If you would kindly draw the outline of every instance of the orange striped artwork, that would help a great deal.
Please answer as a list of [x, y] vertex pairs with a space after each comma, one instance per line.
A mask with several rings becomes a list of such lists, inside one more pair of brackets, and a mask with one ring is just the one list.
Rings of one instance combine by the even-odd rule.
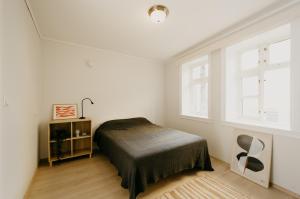
[[54, 104], [53, 107], [53, 119], [72, 119], [77, 118], [77, 104]]

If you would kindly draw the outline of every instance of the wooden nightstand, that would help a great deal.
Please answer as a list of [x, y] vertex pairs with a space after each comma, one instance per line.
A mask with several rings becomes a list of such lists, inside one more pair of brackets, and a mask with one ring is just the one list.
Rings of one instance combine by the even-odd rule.
[[[75, 157], [87, 155], [91, 158], [92, 156], [92, 133], [91, 129], [92, 123], [90, 119], [72, 119], [68, 120], [54, 120], [49, 122], [48, 129], [48, 161], [51, 168], [53, 162], [56, 161]], [[61, 141], [59, 142], [58, 136], [62, 137]], [[79, 136], [77, 134], [79, 130]]]

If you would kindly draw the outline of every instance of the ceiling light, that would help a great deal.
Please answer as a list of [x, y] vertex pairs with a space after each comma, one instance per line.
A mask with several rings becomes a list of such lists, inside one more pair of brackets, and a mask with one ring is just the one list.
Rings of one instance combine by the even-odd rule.
[[164, 22], [169, 13], [169, 11], [166, 6], [160, 5], [156, 5], [152, 6], [148, 11], [148, 14], [152, 22], [159, 24], [160, 23]]

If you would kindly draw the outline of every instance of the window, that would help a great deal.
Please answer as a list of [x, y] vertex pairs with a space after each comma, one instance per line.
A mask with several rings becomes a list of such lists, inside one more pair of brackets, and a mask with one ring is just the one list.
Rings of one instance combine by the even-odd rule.
[[276, 127], [286, 129], [290, 129], [290, 48], [291, 42], [289, 38], [289, 25], [286, 25], [253, 38], [227, 48], [226, 51], [226, 89], [225, 120], [230, 121], [254, 124], [271, 127]]
[[208, 118], [208, 89], [209, 83], [208, 79], [209, 73], [209, 68], [208, 57], [207, 55], [188, 63], [182, 65], [182, 91], [181, 110], [181, 114], [187, 116], [197, 117]]

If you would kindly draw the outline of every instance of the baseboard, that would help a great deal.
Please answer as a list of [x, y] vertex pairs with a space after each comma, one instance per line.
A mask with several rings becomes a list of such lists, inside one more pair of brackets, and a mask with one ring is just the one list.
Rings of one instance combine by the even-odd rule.
[[27, 189], [24, 195], [23, 199], [29, 199], [29, 194], [33, 183], [36, 177], [36, 175], [38, 167], [36, 168], [35, 169], [34, 174], [31, 179], [28, 187], [27, 188]]
[[44, 158], [39, 160], [39, 165], [42, 165], [50, 163], [48, 162], [48, 158]]
[[300, 195], [287, 189], [280, 186], [276, 184], [273, 183], [269, 184], [274, 188], [283, 192], [295, 198], [300, 199]]
[[[270, 186], [271, 186], [276, 189], [284, 193], [286, 193], [286, 194], [295, 198], [300, 199], [300, 195], [287, 189], [280, 186], [271, 182], [270, 181]], [[216, 156], [210, 156], [213, 158], [229, 166], [230, 168], [230, 164], [222, 160], [219, 160], [221, 159], [214, 157]]]
[[212, 155], [210, 155], [210, 157], [215, 159], [229, 166], [230, 168], [230, 163], [226, 162], [225, 161], [218, 158]]

